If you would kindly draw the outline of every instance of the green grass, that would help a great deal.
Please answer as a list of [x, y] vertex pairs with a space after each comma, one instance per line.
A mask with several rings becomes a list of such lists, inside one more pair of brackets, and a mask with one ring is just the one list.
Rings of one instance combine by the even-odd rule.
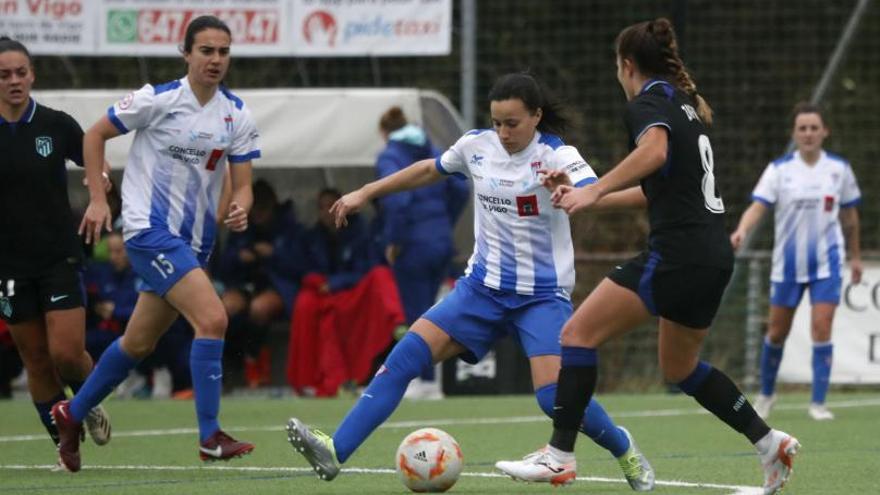
[[[168, 494], [273, 493], [357, 493], [362, 494], [407, 493], [394, 473], [343, 473], [332, 483], [321, 482], [306, 469], [306, 463], [291, 451], [282, 428], [290, 414], [331, 431], [352, 404], [352, 400], [253, 399], [225, 399], [221, 416], [226, 430], [258, 445], [253, 455], [227, 463], [204, 465], [198, 461], [192, 402], [162, 401], [111, 401], [106, 404], [114, 423], [114, 438], [108, 446], [98, 447], [87, 441], [83, 447], [83, 470], [75, 475], [48, 472], [56, 457], [28, 400], [0, 401], [0, 493]], [[404, 402], [386, 426], [376, 431], [344, 467], [351, 468], [391, 469], [398, 441], [418, 426], [437, 426], [451, 433], [463, 447], [466, 473], [452, 490], [456, 493], [541, 493], [550, 490], [549, 486], [517, 484], [506, 478], [473, 476], [492, 472], [495, 460], [516, 458], [546, 443], [550, 430], [550, 421], [540, 418], [533, 398], [529, 396], [454, 398], [436, 402]], [[700, 484], [757, 487], [763, 481], [758, 461], [747, 441], [709, 415], [698, 412], [699, 406], [688, 397], [664, 395], [609, 395], [600, 399], [618, 423], [628, 427], [652, 462], [660, 482], [683, 481], [688, 485], [657, 484], [656, 493], [679, 494], [736, 494], [736, 488], [696, 486]], [[838, 419], [820, 424], [809, 419], [805, 410], [808, 397], [799, 393], [783, 396], [773, 414], [772, 425], [798, 436], [803, 445], [787, 494], [835, 494], [876, 493], [880, 454], [878, 444], [880, 397], [877, 393], [833, 393], [830, 404]], [[583, 436], [577, 445], [579, 476], [601, 479], [576, 482], [576, 492], [602, 494], [631, 493], [612, 458]], [[853, 407], [833, 407], [845, 402]]]

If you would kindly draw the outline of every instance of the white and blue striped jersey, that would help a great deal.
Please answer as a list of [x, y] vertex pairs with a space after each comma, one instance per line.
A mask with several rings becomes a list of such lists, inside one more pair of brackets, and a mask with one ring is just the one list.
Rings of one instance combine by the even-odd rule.
[[150, 228], [164, 229], [186, 241], [197, 253], [210, 253], [216, 233], [216, 217], [227, 161], [231, 164], [247, 162], [260, 156], [257, 131], [249, 111], [241, 100], [221, 85], [209, 103], [202, 106], [190, 88], [189, 81], [185, 78], [154, 86], [148, 84], [129, 94], [109, 108], [108, 117], [121, 133], [136, 132], [129, 154], [122, 185], [123, 208], [122, 213], [124, 238], [128, 240], [142, 230]]
[[472, 279], [493, 289], [527, 295], [538, 294], [556, 294], [569, 299], [575, 278], [573, 249], [568, 215], [563, 211], [552, 207], [549, 192], [541, 185], [537, 171], [541, 169], [558, 169], [566, 171], [574, 184], [580, 186], [597, 181], [595, 173], [574, 147], [565, 145], [558, 136], [538, 132], [524, 150], [511, 155], [503, 147], [495, 130], [473, 130], [464, 135], [435, 162], [438, 170], [445, 174], [460, 174], [471, 178], [473, 182], [475, 213], [474, 224], [475, 246], [465, 274]]
[[795, 282], [804, 283], [826, 278], [840, 276], [845, 257], [844, 240], [839, 220], [840, 208], [853, 207], [860, 202], [861, 194], [849, 163], [841, 157], [822, 151], [819, 160], [812, 166], [805, 163], [798, 152], [790, 153], [770, 163], [765, 170], [753, 192], [753, 199], [774, 208], [775, 224], [775, 237], [771, 280], [775, 282]]

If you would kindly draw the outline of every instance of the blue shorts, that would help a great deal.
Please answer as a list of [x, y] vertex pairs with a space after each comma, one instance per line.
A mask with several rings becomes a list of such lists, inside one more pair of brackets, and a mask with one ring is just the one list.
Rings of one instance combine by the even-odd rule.
[[835, 305], [839, 304], [841, 296], [842, 281], [840, 277], [830, 277], [828, 278], [803, 283], [799, 282], [772, 282], [771, 289], [771, 304], [777, 306], [792, 308], [796, 308], [799, 304], [803, 294], [807, 287], [809, 287], [811, 304], [822, 303], [827, 303]]
[[462, 276], [457, 282], [453, 290], [441, 301], [428, 310], [423, 317], [439, 327], [468, 350], [460, 356], [466, 362], [473, 364], [483, 358], [497, 340], [510, 335], [518, 341], [528, 357], [547, 355], [559, 355], [561, 349], [559, 340], [562, 327], [574, 311], [571, 302], [554, 295], [523, 295], [495, 290]]
[[153, 292], [162, 297], [185, 275], [190, 271], [197, 268], [203, 268], [207, 261], [207, 255], [195, 252], [187, 242], [163, 229], [147, 229], [139, 232], [133, 237], [125, 242], [126, 252], [134, 270], [141, 279], [136, 290], [143, 292]]

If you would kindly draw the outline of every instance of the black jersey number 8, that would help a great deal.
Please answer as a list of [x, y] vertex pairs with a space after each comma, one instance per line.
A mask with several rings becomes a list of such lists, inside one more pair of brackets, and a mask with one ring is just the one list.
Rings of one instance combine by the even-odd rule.
[[704, 174], [702, 178], [702, 190], [704, 197], [704, 202], [705, 206], [710, 212], [718, 214], [726, 212], [725, 210], [722, 198], [716, 196], [716, 191], [714, 171], [714, 159], [713, 152], [709, 138], [705, 135], [700, 135], [698, 139], [698, 145]]

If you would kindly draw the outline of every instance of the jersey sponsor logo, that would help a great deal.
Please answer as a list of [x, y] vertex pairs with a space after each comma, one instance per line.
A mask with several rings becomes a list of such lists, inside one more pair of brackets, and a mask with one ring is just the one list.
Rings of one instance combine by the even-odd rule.
[[568, 174], [573, 174], [578, 172], [582, 170], [588, 166], [585, 161], [577, 161], [567, 165], [562, 169]]
[[197, 141], [201, 139], [210, 141], [215, 136], [211, 133], [200, 131], [197, 132], [193, 130], [189, 130], [190, 137], [190, 141], [193, 142]]
[[529, 196], [517, 196], [516, 200], [517, 204], [517, 209], [519, 216], [538, 216], [539, 214], [537, 195], [531, 195]]
[[487, 195], [486, 194], [478, 193], [478, 199], [482, 207], [488, 212], [503, 213], [507, 213], [513, 207], [513, 203], [510, 199]]
[[196, 164], [200, 162], [203, 157], [207, 155], [206, 150], [195, 148], [186, 148], [175, 145], [169, 145], [168, 150], [173, 158], [187, 163]]
[[830, 212], [833, 210], [834, 204], [834, 197], [832, 196], [825, 196], [824, 199], [824, 211], [826, 212]]
[[51, 154], [53, 150], [53, 142], [52, 137], [48, 136], [40, 136], [35, 138], [35, 144], [36, 152], [41, 156], [45, 158]]

